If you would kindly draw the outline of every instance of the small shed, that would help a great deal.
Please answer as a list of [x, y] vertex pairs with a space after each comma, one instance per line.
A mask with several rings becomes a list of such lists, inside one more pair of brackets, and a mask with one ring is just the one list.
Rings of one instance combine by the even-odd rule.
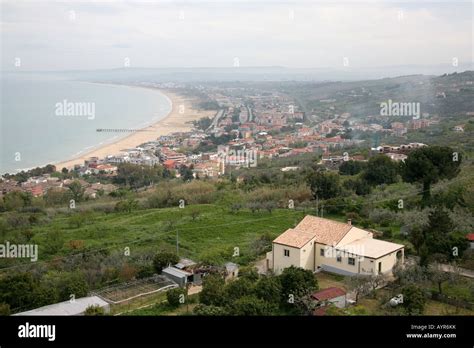
[[188, 282], [192, 282], [193, 273], [188, 272], [171, 266], [164, 269], [163, 268], [162, 274], [173, 281], [181, 287], [185, 287]]
[[238, 276], [239, 266], [236, 264], [231, 262], [227, 262], [225, 265], [226, 273], [226, 279], [230, 279], [235, 278]]
[[311, 297], [318, 302], [319, 306], [317, 307], [322, 307], [327, 305], [332, 304], [339, 308], [346, 308], [346, 293], [343, 289], [335, 287], [331, 287], [317, 292], [312, 294]]
[[196, 262], [195, 262], [191, 260], [186, 258], [182, 258], [178, 263], [173, 266], [181, 270], [190, 268], [196, 265]]

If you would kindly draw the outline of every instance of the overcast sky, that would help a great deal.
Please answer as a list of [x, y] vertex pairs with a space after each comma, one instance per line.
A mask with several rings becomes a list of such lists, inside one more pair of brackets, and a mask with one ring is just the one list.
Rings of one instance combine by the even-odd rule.
[[[127, 62], [132, 67], [232, 67], [237, 61], [240, 66], [281, 66], [302, 68], [323, 67], [343, 67], [344, 62], [355, 68], [414, 64], [419, 65], [450, 64], [455, 57], [460, 62], [472, 62], [473, 11], [471, 2], [450, 1], [431, 3], [424, 2], [354, 1], [303, 1], [292, 4], [279, 1], [231, 1], [195, 1], [181, 2], [156, 0], [140, 1], [71, 1], [65, 2], [42, 1], [2, 0], [1, 28], [2, 50], [2, 70], [47, 70], [102, 69], [123, 67]], [[15, 67], [15, 58], [21, 59], [21, 66]]]

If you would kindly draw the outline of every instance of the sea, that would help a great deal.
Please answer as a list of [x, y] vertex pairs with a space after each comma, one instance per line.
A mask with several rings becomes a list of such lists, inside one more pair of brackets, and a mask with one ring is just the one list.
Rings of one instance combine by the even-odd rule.
[[[171, 102], [161, 91], [138, 87], [98, 83], [66, 79], [61, 76], [53, 74], [6, 73], [1, 76], [0, 106], [0, 175], [21, 171], [74, 158], [95, 148], [131, 134], [115, 130], [140, 129], [165, 117], [171, 110]], [[114, 131], [97, 131], [106, 129]]]

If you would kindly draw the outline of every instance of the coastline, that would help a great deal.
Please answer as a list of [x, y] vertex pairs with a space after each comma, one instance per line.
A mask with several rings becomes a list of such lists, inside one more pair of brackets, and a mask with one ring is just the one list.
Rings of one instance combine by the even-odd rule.
[[143, 143], [155, 140], [160, 136], [170, 134], [176, 132], [185, 132], [191, 130], [192, 127], [191, 122], [206, 116], [210, 117], [214, 116], [215, 111], [199, 110], [193, 107], [193, 98], [182, 96], [168, 90], [152, 88], [149, 88], [160, 92], [168, 98], [171, 103], [171, 112], [163, 118], [149, 125], [139, 129], [140, 131], [135, 132], [111, 142], [101, 145], [70, 159], [53, 163], [58, 171], [65, 167], [69, 169], [73, 168], [75, 164], [84, 164], [84, 160], [94, 156], [102, 159], [109, 155], [115, 155], [120, 153], [127, 149], [133, 148]]

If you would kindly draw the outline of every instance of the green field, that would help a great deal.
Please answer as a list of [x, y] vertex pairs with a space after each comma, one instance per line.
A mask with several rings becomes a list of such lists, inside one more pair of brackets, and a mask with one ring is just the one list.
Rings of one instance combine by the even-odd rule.
[[[230, 260], [246, 264], [255, 255], [251, 254], [253, 244], [262, 234], [273, 238], [300, 221], [304, 215], [303, 212], [280, 209], [275, 210], [271, 213], [267, 212], [254, 213], [242, 210], [232, 214], [229, 209], [215, 205], [194, 205], [182, 209], [176, 208], [138, 210], [129, 213], [111, 213], [107, 214], [92, 212], [88, 212], [86, 221], [79, 227], [71, 227], [70, 222], [71, 217], [58, 213], [50, 223], [33, 227], [31, 231], [33, 235], [30, 242], [39, 245], [39, 261], [49, 260], [57, 256], [66, 256], [83, 252], [90, 253], [100, 250], [118, 251], [127, 247], [133, 255], [137, 250], [150, 249], [175, 251], [177, 234], [179, 238], [179, 255], [197, 260], [221, 263]], [[48, 233], [56, 230], [63, 240], [63, 245], [55, 254], [49, 250]], [[81, 249], [75, 249], [70, 246], [70, 241], [80, 241]], [[238, 248], [239, 256], [234, 258], [235, 248]]]

